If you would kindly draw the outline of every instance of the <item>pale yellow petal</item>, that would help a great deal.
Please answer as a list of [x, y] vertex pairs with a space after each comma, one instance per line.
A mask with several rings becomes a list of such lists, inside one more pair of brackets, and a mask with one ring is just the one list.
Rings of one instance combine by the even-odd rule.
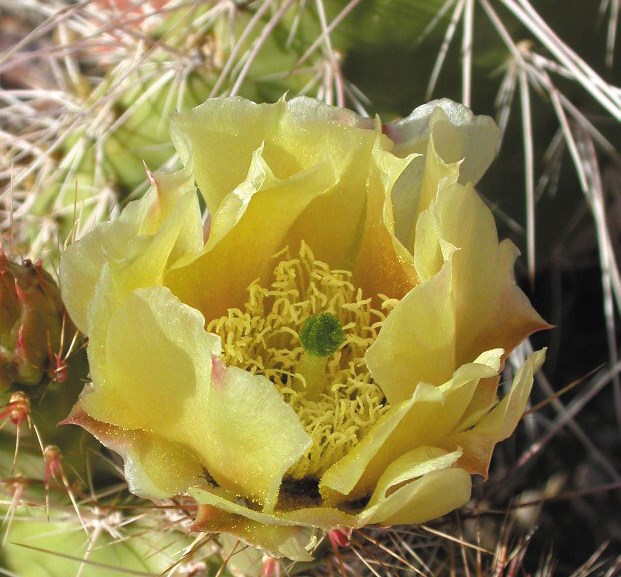
[[[314, 199], [334, 187], [338, 179], [330, 160], [325, 157], [309, 169], [283, 181], [270, 179], [269, 186], [253, 193], [247, 203], [245, 210], [233, 228], [213, 246], [208, 244], [204, 253], [196, 259], [181, 263], [166, 274], [165, 283], [182, 301], [199, 310], [209, 320], [222, 316], [230, 308], [241, 308], [247, 299], [247, 286], [256, 279], [267, 280], [274, 267], [272, 256], [288, 245], [288, 235], [292, 226]], [[216, 212], [214, 219], [219, 218]]]
[[[409, 451], [426, 446], [447, 448], [444, 442], [456, 430], [480, 382], [498, 374], [503, 350], [497, 349], [483, 354], [473, 363], [460, 367], [449, 381], [438, 387], [423, 383], [419, 383], [410, 399], [405, 400], [391, 408], [386, 414], [350, 453], [330, 468], [321, 478], [320, 490], [330, 503], [338, 503], [367, 496], [390, 465]], [[450, 451], [456, 450], [459, 445], [452, 445]]]
[[447, 262], [437, 275], [429, 281], [414, 288], [397, 304], [384, 323], [377, 339], [367, 352], [365, 358], [368, 367], [375, 380], [382, 389], [389, 403], [394, 404], [410, 397], [419, 382], [423, 381], [434, 384], [440, 384], [450, 378], [457, 365], [455, 361], [455, 313], [451, 296], [454, 284], [452, 276], [451, 262]]
[[189, 492], [196, 498], [199, 504], [198, 515], [193, 526], [194, 530], [213, 533], [225, 533], [241, 540], [245, 543], [258, 548], [273, 557], [289, 559], [295, 561], [313, 561], [311, 553], [318, 541], [317, 531], [311, 527], [287, 524], [271, 523], [276, 518], [267, 516], [260, 521], [255, 520], [242, 513], [252, 511], [245, 507], [234, 507], [237, 513], [227, 511], [227, 504], [232, 502], [217, 498], [213, 493], [199, 489], [194, 489]]
[[210, 472], [221, 486], [237, 490], [240, 494], [258, 501], [266, 512], [273, 510], [278, 499], [281, 482], [287, 470], [299, 460], [311, 444], [311, 439], [304, 430], [292, 408], [283, 401], [273, 385], [268, 379], [234, 367], [227, 367], [213, 370], [211, 386], [202, 411], [194, 413], [194, 419], [202, 419], [205, 423], [195, 423], [186, 431], [180, 431], [181, 435], [192, 435], [194, 449], [203, 456]]
[[[274, 104], [257, 104], [239, 97], [231, 98], [214, 98], [187, 112], [175, 115], [171, 119], [171, 132], [174, 144], [186, 168], [192, 172], [209, 210], [212, 214], [217, 210], [224, 197], [232, 191], [246, 178], [253, 152], [276, 133], [286, 109], [286, 103], [282, 100]], [[289, 156], [286, 150], [282, 150], [284, 155]]]
[[246, 179], [229, 194], [224, 197], [217, 210], [212, 216], [209, 233], [206, 243], [205, 251], [210, 250], [222, 240], [226, 235], [239, 221], [243, 216], [253, 195], [258, 191], [264, 188], [268, 189], [273, 187], [278, 183], [262, 156], [263, 146], [262, 146], [253, 153], [252, 159]]
[[[194, 487], [189, 490], [190, 495], [196, 499], [198, 503], [213, 507], [228, 516], [234, 516], [237, 520], [241, 519], [257, 524], [267, 526], [290, 527], [302, 526], [328, 530], [338, 527], [358, 527], [363, 526], [354, 511], [350, 513], [331, 507], [322, 506], [312, 507], [303, 507], [296, 509], [278, 511], [267, 513], [252, 508], [242, 501], [233, 501], [219, 494], [217, 489], [208, 489], [201, 487]], [[215, 525], [218, 521], [214, 512], [210, 525], [203, 525], [202, 530], [223, 530]], [[231, 522], [227, 520], [223, 522]]]
[[417, 231], [421, 214], [428, 209], [435, 200], [440, 192], [458, 182], [460, 171], [459, 162], [447, 163], [437, 152], [432, 132], [429, 138], [428, 147], [425, 157], [424, 171], [419, 193], [417, 197], [416, 211], [409, 227], [402, 226], [403, 242], [409, 251], [416, 255], [418, 248], [414, 243], [421, 238]]
[[389, 526], [404, 524], [420, 524], [440, 517], [464, 505], [469, 501], [471, 493], [471, 479], [469, 473], [460, 468], [448, 468], [433, 471], [407, 484], [362, 513], [360, 517], [365, 524], [377, 523]]
[[495, 347], [503, 347], [508, 353], [520, 342], [534, 331], [549, 327], [532, 307], [523, 292], [516, 286], [513, 271], [515, 260], [519, 253], [513, 244], [506, 240], [499, 244], [493, 215], [471, 186], [456, 185], [444, 191], [437, 199], [436, 211], [439, 237], [458, 249], [450, 256], [453, 268], [453, 280], [452, 295], [455, 310], [456, 330], [456, 341], [455, 360], [458, 365], [470, 361], [482, 351]]
[[127, 297], [109, 322], [105, 347], [91, 349], [91, 358], [97, 358], [97, 380], [91, 391], [81, 397], [81, 406], [92, 418], [121, 427], [155, 433], [193, 453], [198, 461], [223, 488], [256, 500], [268, 510], [275, 506], [282, 476], [305, 453], [310, 441], [292, 408], [284, 403], [270, 381], [237, 368], [224, 366], [216, 357], [221, 351], [219, 336], [204, 332], [204, 319], [199, 312], [180, 302], [163, 286], [147, 289], [139, 289]]
[[[264, 146], [263, 156], [278, 179], [285, 180], [311, 167], [327, 155], [337, 162], [345, 161], [352, 154], [365, 149], [369, 152], [374, 139], [374, 131], [357, 127], [360, 119], [354, 113], [320, 103], [308, 98], [297, 98], [288, 103], [284, 98], [273, 104], [258, 104], [239, 98], [213, 98], [186, 113], [176, 115], [172, 120], [173, 139], [184, 164], [193, 171], [198, 186], [205, 198], [210, 212], [214, 213], [224, 198], [244, 180], [247, 174], [253, 151]], [[364, 179], [364, 173], [357, 176]]]
[[[201, 222], [197, 199], [190, 179], [186, 173], [175, 173], [168, 175], [152, 176], [152, 186], [143, 198], [129, 204], [115, 221], [99, 224], [83, 238], [69, 245], [62, 257], [60, 268], [60, 282], [63, 300], [73, 321], [82, 332], [88, 334], [88, 309], [93, 298], [96, 286], [104, 266], [113, 263], [123, 266], [136, 260], [136, 270], [140, 271], [143, 263], [150, 264], [149, 271], [153, 270], [154, 266], [163, 267], [169, 259], [173, 261], [188, 252], [199, 250], [202, 244]], [[168, 228], [169, 246], [163, 247], [160, 240], [160, 254], [165, 258], [163, 263], [151, 253], [149, 257], [144, 257], [160, 228]], [[152, 280], [145, 279], [147, 286]]]
[[78, 402], [70, 417], [63, 424], [75, 424], [84, 428], [108, 448], [119, 454], [124, 460], [124, 477], [131, 493], [148, 498], [167, 498], [183, 492], [189, 487], [204, 482], [202, 466], [194, 454], [182, 446], [168, 441], [157, 435], [138, 430], [130, 430], [98, 421], [86, 414]]
[[369, 508], [374, 506], [385, 498], [390, 490], [404, 483], [423, 476], [433, 471], [450, 467], [457, 461], [462, 454], [462, 450], [457, 450], [450, 453], [442, 449], [435, 447], [423, 446], [412, 450], [404, 454], [389, 465], [379, 479], [369, 502]]
[[[199, 309], [208, 320], [221, 315], [229, 308], [242, 306], [249, 283], [271, 273], [270, 257], [287, 246], [294, 252], [304, 242], [311, 248], [316, 258], [335, 268], [352, 269], [361, 250], [361, 235], [367, 210], [369, 188], [379, 187], [379, 209], [382, 216], [386, 190], [392, 183], [368, 173], [373, 165], [372, 153], [380, 141], [385, 148], [391, 144], [374, 123], [337, 108], [330, 107], [304, 97], [288, 102], [282, 100], [272, 105], [258, 105], [237, 99], [214, 99], [175, 120], [175, 130], [182, 157], [195, 174], [198, 185], [205, 196], [212, 216], [213, 239], [208, 239], [204, 255], [192, 262], [188, 259], [168, 276], [167, 285], [186, 302]], [[386, 235], [386, 249], [393, 252], [401, 250], [388, 231]], [[411, 271], [396, 270], [408, 288], [412, 286]], [[408, 164], [392, 156], [393, 163]], [[399, 265], [402, 255], [391, 258]], [[220, 161], [224, 155], [228, 159], [225, 167]], [[373, 277], [363, 274], [363, 280]]]
[[[346, 500], [344, 496], [349, 496], [358, 484], [373, 460], [396, 435], [394, 434], [412, 406], [414, 400], [409, 400], [391, 408], [365, 436], [359, 444], [344, 457], [327, 470], [321, 478], [320, 489], [322, 495], [328, 504], [340, 503]], [[365, 493], [375, 482], [385, 467], [385, 463], [383, 462], [377, 467], [376, 476], [365, 484], [364, 488], [352, 498], [366, 497]], [[428, 393], [433, 396], [435, 389], [422, 386], [418, 395]], [[387, 459], [390, 463], [392, 454]]]
[[93, 388], [86, 390], [81, 399], [82, 408], [93, 418], [128, 429], [141, 429], [145, 431], [166, 433], [184, 419], [188, 404], [198, 396], [198, 386], [207, 386], [211, 377], [212, 355], [218, 355], [221, 350], [219, 337], [203, 331], [204, 320], [199, 312], [181, 303], [164, 287], [154, 287], [146, 289], [140, 289], [129, 295], [111, 316], [103, 342], [97, 346], [89, 346], [89, 362], [98, 373]]
[[471, 182], [476, 185], [496, 155], [500, 138], [500, 132], [494, 120], [487, 116], [476, 116], [464, 105], [445, 99], [430, 102], [419, 107], [403, 120], [387, 125], [386, 132], [395, 143], [394, 153], [399, 156], [406, 156], [412, 153], [424, 153], [427, 149], [429, 135], [433, 133], [438, 153], [446, 163], [460, 162], [460, 183]]
[[[500, 346], [508, 352], [534, 331], [549, 327], [531, 306], [527, 298], [515, 283], [513, 271], [517, 250], [508, 240], [499, 244], [492, 213], [469, 185], [452, 184], [439, 190], [436, 198], [421, 215], [417, 224], [414, 261], [421, 284], [397, 306], [386, 322], [375, 345], [366, 353], [369, 366], [385, 390], [389, 400], [393, 399], [391, 390], [407, 382], [407, 374], [419, 376], [422, 367], [425, 372], [418, 378], [437, 384], [457, 367], [474, 359], [483, 351]], [[434, 311], [440, 310], [444, 313], [431, 315], [421, 328], [414, 320], [427, 314], [411, 307], [418, 295], [429, 295], [423, 306]], [[419, 341], [425, 341], [435, 348], [435, 354], [416, 359]], [[439, 347], [438, 335], [445, 339]], [[408, 353], [400, 347], [407, 343]], [[445, 270], [450, 265], [450, 279]], [[417, 360], [408, 365], [408, 358]], [[439, 368], [439, 374], [433, 372], [433, 368]]]
[[531, 354], [515, 377], [510, 392], [485, 416], [473, 427], [466, 430], [462, 429], [449, 437], [442, 446], [448, 450], [458, 447], [463, 448], [463, 455], [459, 462], [459, 466], [464, 468], [472, 474], [476, 473], [486, 477], [494, 446], [511, 435], [522, 416], [533, 384], [534, 374], [541, 366], [545, 359], [545, 349]]
[[365, 295], [373, 296], [383, 294], [393, 298], [403, 298], [418, 282], [412, 257], [403, 245], [394, 235], [394, 219], [391, 194], [404, 171], [408, 169], [411, 159], [400, 159], [383, 149], [382, 143], [379, 139], [374, 146], [366, 187], [366, 211], [358, 254], [353, 270], [355, 284], [363, 290]]
[[425, 236], [415, 232], [420, 216], [436, 198], [439, 192], [456, 183], [464, 184], [470, 182], [476, 184], [495, 156], [499, 139], [498, 129], [492, 119], [486, 116], [474, 116], [470, 110], [462, 105], [444, 99], [429, 103], [415, 110], [408, 118], [387, 126], [387, 134], [395, 140], [393, 152], [399, 156], [418, 153], [411, 166], [404, 174], [393, 191], [393, 201], [395, 208], [396, 235], [410, 252], [416, 255], [415, 239], [425, 240]]

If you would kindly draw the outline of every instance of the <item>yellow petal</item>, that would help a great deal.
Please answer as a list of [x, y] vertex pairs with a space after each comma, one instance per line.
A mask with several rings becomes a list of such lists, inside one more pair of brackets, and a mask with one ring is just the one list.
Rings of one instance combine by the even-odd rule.
[[374, 379], [382, 389], [390, 404], [394, 404], [410, 397], [420, 381], [439, 384], [447, 380], [456, 368], [455, 355], [455, 315], [451, 295], [453, 286], [451, 262], [447, 262], [437, 275], [428, 282], [417, 286], [402, 299], [388, 316], [376, 340], [366, 353], [365, 360]]
[[90, 358], [96, 360], [97, 380], [93, 389], [81, 397], [81, 406], [92, 418], [128, 429], [136, 429], [157, 434], [193, 453], [196, 459], [222, 487], [257, 500], [268, 510], [274, 507], [283, 475], [305, 453], [310, 441], [292, 408], [284, 403], [272, 384], [266, 379], [233, 367], [225, 367], [215, 358], [221, 351], [219, 336], [204, 332], [204, 319], [199, 312], [180, 302], [163, 286], [138, 290], [128, 296], [112, 317], [108, 326], [105, 347], [90, 347]]
[[[115, 221], [100, 224], [83, 238], [71, 244], [63, 255], [60, 267], [60, 282], [63, 300], [73, 321], [83, 333], [88, 334], [88, 308], [94, 296], [95, 288], [105, 265], [112, 263], [127, 263], [137, 259], [139, 272], [143, 263], [151, 264], [148, 270], [152, 271], [155, 265], [163, 267], [169, 259], [173, 260], [188, 252], [199, 250], [202, 245], [202, 235], [198, 203], [190, 177], [185, 173], [174, 173], [169, 175], [152, 176], [152, 186], [143, 198], [129, 204]], [[161, 227], [168, 229], [169, 246], [163, 247], [160, 242], [160, 250], [165, 262], [155, 259], [152, 252], [146, 259], [144, 255]], [[145, 286], [151, 283], [152, 279], [144, 279]]]
[[198, 386], [209, 382], [211, 375], [211, 355], [221, 353], [220, 337], [204, 332], [203, 327], [204, 321], [199, 312], [182, 304], [164, 286], [138, 290], [127, 297], [111, 317], [102, 346], [89, 347], [89, 362], [98, 375], [95, 386], [81, 397], [81, 405], [92, 418], [128, 429], [165, 432], [174, 427], [176, 423], [184, 418], [185, 405], [198, 395]]
[[464, 468], [473, 474], [478, 473], [486, 478], [494, 446], [511, 435], [522, 416], [532, 387], [534, 374], [541, 366], [545, 359], [545, 349], [531, 354], [515, 377], [510, 391], [499, 404], [495, 407], [473, 427], [467, 430], [462, 429], [447, 439], [442, 446], [448, 450], [460, 446], [463, 450], [463, 455], [459, 462], [459, 466]]
[[318, 528], [324, 530], [328, 530], [338, 527], [359, 527], [363, 525], [354, 513], [350, 514], [332, 507], [306, 507], [284, 511], [279, 511], [267, 513], [251, 508], [241, 501], [233, 501], [219, 494], [217, 490], [200, 487], [194, 487], [189, 490], [189, 494], [195, 498], [197, 502], [203, 505], [211, 506], [229, 516], [226, 520], [218, 521], [214, 513], [209, 525], [202, 525], [201, 530], [224, 530], [217, 527], [214, 523], [223, 522], [231, 525], [230, 516], [235, 517], [237, 523], [244, 523], [248, 521], [265, 526], [290, 527], [302, 526]]
[[[252, 193], [244, 212], [232, 229], [213, 246], [208, 243], [204, 253], [194, 260], [182, 263], [167, 273], [165, 283], [182, 301], [199, 310], [209, 320], [224, 315], [228, 308], [240, 308], [247, 299], [247, 287], [256, 278], [267, 280], [274, 267], [271, 257], [288, 244], [287, 236], [292, 225], [303, 213], [313, 199], [331, 189], [338, 182], [332, 164], [326, 157], [309, 169], [285, 181], [269, 178], [268, 187]], [[217, 212], [214, 216], [214, 222], [220, 218]]]
[[273, 385], [268, 379], [234, 367], [214, 370], [211, 387], [203, 411], [194, 417], [204, 419], [204, 435], [200, 435], [200, 425], [195, 432], [191, 428], [186, 434], [193, 434], [194, 448], [203, 455], [209, 470], [219, 484], [227, 488], [237, 489], [242, 495], [259, 500], [265, 511], [271, 511], [276, 504], [282, 479], [289, 468], [299, 460], [311, 444], [311, 439], [304, 430], [292, 408], [283, 401]]
[[390, 490], [404, 483], [423, 476], [433, 471], [450, 467], [457, 461], [462, 454], [462, 450], [457, 450], [450, 453], [436, 447], [422, 446], [408, 452], [397, 459], [388, 466], [378, 481], [369, 503], [369, 508], [374, 506], [385, 498]]
[[[338, 503], [367, 495], [391, 464], [408, 452], [419, 447], [430, 446], [448, 448], [444, 441], [456, 430], [481, 380], [498, 374], [503, 351], [499, 349], [485, 352], [473, 363], [459, 368], [451, 379], [439, 387], [420, 382], [410, 398], [392, 407], [386, 414], [349, 454], [327, 470], [321, 479], [320, 489], [330, 503]], [[458, 445], [451, 445], [450, 451], [457, 450]]]
[[420, 524], [442, 516], [464, 505], [470, 499], [471, 489], [471, 479], [468, 472], [459, 468], [447, 468], [433, 471], [403, 486], [374, 506], [364, 511], [360, 516], [365, 524], [378, 523], [389, 526], [403, 524]]
[[211, 220], [209, 234], [206, 244], [205, 251], [210, 250], [220, 242], [226, 235], [239, 221], [243, 216], [252, 197], [256, 192], [262, 189], [270, 189], [279, 183], [262, 156], [264, 145], [253, 152], [252, 159], [246, 179], [231, 193], [225, 196]]
[[[271, 256], [287, 246], [294, 251], [303, 241], [311, 247], [316, 258], [335, 268], [352, 269], [359, 251], [367, 201], [367, 181], [374, 148], [379, 140], [389, 147], [389, 140], [354, 114], [320, 104], [310, 99], [300, 98], [287, 103], [283, 100], [273, 105], [257, 105], [236, 99], [214, 99], [175, 120], [177, 139], [188, 169], [193, 168], [199, 187], [205, 196], [213, 221], [214, 240], [208, 239], [204, 254], [193, 262], [188, 259], [169, 274], [166, 283], [183, 301], [200, 310], [207, 319], [218, 318], [229, 308], [243, 306], [247, 286], [257, 278], [264, 279], [272, 270]], [[377, 184], [383, 201], [386, 183], [380, 180]], [[226, 154], [227, 162], [223, 167], [221, 160]]]
[[454, 185], [438, 196], [435, 208], [439, 238], [458, 249], [449, 256], [453, 267], [452, 299], [454, 304], [456, 327], [456, 339], [455, 360], [458, 365], [470, 361], [482, 351], [500, 346], [509, 352], [520, 342], [534, 331], [549, 327], [532, 307], [523, 292], [516, 286], [513, 273], [514, 263], [519, 253], [513, 244], [506, 240], [499, 244], [493, 215], [471, 186]]
[[[271, 523], [272, 517], [257, 521], [241, 514], [227, 512], [226, 503], [219, 506], [210, 504], [214, 495], [199, 489], [195, 489], [190, 492], [200, 504], [197, 518], [193, 526], [194, 530], [213, 533], [225, 533], [233, 536], [252, 546], [257, 547], [272, 557], [289, 559], [295, 561], [313, 561], [311, 553], [318, 541], [317, 531], [309, 526], [305, 526]], [[251, 511], [250, 509], [241, 507], [243, 511]], [[215, 501], [220, 503], [216, 497]]]
[[406, 295], [388, 317], [374, 345], [368, 350], [366, 358], [369, 368], [391, 403], [407, 398], [420, 379], [436, 385], [442, 382], [460, 365], [470, 362], [482, 352], [491, 348], [502, 347], [507, 353], [534, 331], [549, 327], [537, 313], [514, 281], [513, 266], [518, 253], [516, 248], [508, 240], [499, 244], [492, 213], [469, 185], [453, 184], [439, 192], [437, 198], [421, 216], [417, 229], [415, 263], [420, 277], [424, 282]]
[[[284, 98], [273, 104], [256, 104], [245, 99], [233, 97], [211, 99], [186, 113], [175, 116], [172, 120], [173, 140], [186, 167], [191, 170], [212, 214], [216, 212], [224, 198], [246, 178], [253, 152], [263, 146], [263, 156], [278, 179], [285, 180], [310, 168], [327, 155], [337, 163], [346, 163], [351, 154], [365, 148], [369, 152], [375, 136], [372, 130], [357, 128], [360, 118], [352, 112], [322, 104], [315, 100], [301, 97], [288, 102]], [[364, 181], [364, 173], [356, 176]], [[369, 145], [360, 147], [366, 139]]]
[[413, 153], [424, 153], [427, 149], [430, 134], [433, 134], [436, 149], [441, 158], [447, 163], [461, 163], [459, 183], [471, 182], [476, 185], [496, 155], [500, 136], [499, 130], [493, 119], [487, 116], [475, 116], [467, 107], [446, 99], [440, 99], [426, 104], [417, 108], [406, 118], [398, 122], [389, 124], [386, 128], [386, 132], [395, 143], [393, 152], [397, 155], [403, 157]]
[[499, 140], [499, 131], [492, 118], [485, 116], [476, 116], [466, 107], [443, 98], [418, 107], [407, 119], [385, 125], [385, 131], [395, 143], [392, 153], [400, 157], [417, 155], [397, 183], [392, 194], [395, 217], [395, 232], [397, 237], [410, 252], [416, 253], [414, 246], [415, 238], [424, 238], [414, 234], [420, 215], [436, 197], [439, 191], [452, 184], [472, 182], [476, 184], [492, 161], [496, 153]]
[[131, 493], [148, 498], [166, 498], [185, 491], [187, 487], [195, 485], [203, 481], [203, 471], [200, 463], [192, 453], [180, 445], [169, 442], [158, 435], [138, 430], [129, 430], [95, 420], [86, 414], [78, 402], [70, 416], [62, 424], [75, 424], [84, 428], [107, 447], [120, 455], [124, 462], [124, 477]]
[[[265, 140], [272, 138], [277, 131], [286, 108], [286, 103], [282, 100], [275, 104], [256, 104], [242, 98], [211, 98], [201, 105], [185, 113], [174, 115], [171, 119], [171, 132], [174, 144], [187, 170], [191, 171], [211, 214], [215, 213], [224, 197], [238, 186], [246, 178], [253, 152], [259, 148]], [[288, 154], [284, 149], [283, 154]]]
[[366, 185], [367, 191], [366, 212], [357, 260], [353, 268], [354, 283], [361, 288], [366, 295], [384, 294], [393, 298], [401, 298], [417, 285], [418, 281], [412, 257], [403, 245], [394, 235], [394, 220], [391, 194], [410, 164], [412, 159], [400, 159], [383, 149], [382, 143], [379, 139], [374, 146], [370, 171]]
[[448, 260], [452, 254], [457, 249], [438, 235], [438, 228], [436, 212], [432, 209], [427, 209], [420, 214], [415, 228], [417, 240], [414, 255], [414, 260], [416, 271], [421, 283], [427, 282], [440, 272], [446, 260]]
[[422, 238], [417, 231], [421, 214], [429, 208], [440, 192], [458, 182], [460, 173], [460, 167], [459, 162], [448, 163], [437, 153], [432, 132], [429, 138], [428, 147], [425, 157], [424, 171], [419, 192], [416, 199], [417, 203], [414, 217], [411, 221], [409, 228], [402, 227], [403, 241], [408, 250], [414, 254], [419, 250], [415, 243], [416, 239]]

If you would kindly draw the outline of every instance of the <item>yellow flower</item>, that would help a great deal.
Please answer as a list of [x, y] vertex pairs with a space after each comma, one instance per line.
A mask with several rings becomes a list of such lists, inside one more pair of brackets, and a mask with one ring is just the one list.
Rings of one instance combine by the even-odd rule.
[[[215, 99], [173, 119], [173, 137], [185, 168], [174, 174], [152, 176], [149, 194], [128, 206], [114, 222], [102, 224], [66, 250], [61, 266], [62, 294], [73, 321], [89, 338], [90, 382], [68, 421], [81, 425], [124, 458], [126, 478], [133, 493], [155, 499], [188, 492], [200, 505], [196, 528], [231, 533], [277, 556], [308, 560], [316, 534], [329, 529], [426, 522], [469, 501], [472, 474], [486, 475], [494, 445], [511, 434], [522, 414], [543, 351], [529, 357], [501, 402], [496, 394], [506, 354], [533, 331], [547, 327], [514, 282], [513, 267], [518, 251], [510, 241], [499, 242], [492, 214], [473, 189], [495, 154], [499, 132], [493, 122], [445, 99], [427, 104], [399, 123], [386, 125], [304, 97], [261, 106], [238, 98]], [[196, 185], [209, 211], [204, 233]]]

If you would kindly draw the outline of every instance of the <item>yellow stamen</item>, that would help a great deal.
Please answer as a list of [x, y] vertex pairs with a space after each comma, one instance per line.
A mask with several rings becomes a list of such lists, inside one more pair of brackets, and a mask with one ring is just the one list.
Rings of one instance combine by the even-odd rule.
[[[315, 259], [309, 247], [302, 243], [298, 257], [291, 258], [287, 249], [275, 256], [278, 261], [274, 271], [274, 279], [269, 288], [263, 287], [256, 281], [251, 284], [245, 310], [229, 309], [226, 315], [208, 324], [208, 330], [222, 337], [224, 360], [228, 363], [267, 377], [274, 383], [283, 399], [293, 407], [313, 442], [308, 452], [286, 475], [290, 479], [318, 478], [335, 462], [353, 448], [386, 410], [385, 398], [368, 371], [364, 358], [366, 350], [374, 341], [386, 316], [398, 301], [381, 295], [382, 311], [373, 310], [370, 298], [363, 298], [362, 291], [353, 286], [350, 271], [330, 270], [328, 265]], [[345, 338], [340, 348], [324, 356], [306, 354], [299, 335], [306, 320], [329, 313], [341, 326]]]

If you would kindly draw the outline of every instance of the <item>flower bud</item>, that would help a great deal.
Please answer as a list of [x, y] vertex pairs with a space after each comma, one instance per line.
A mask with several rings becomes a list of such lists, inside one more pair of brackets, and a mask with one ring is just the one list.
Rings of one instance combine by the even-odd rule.
[[6, 390], [15, 385], [38, 385], [47, 375], [55, 381], [56, 369], [62, 353], [62, 337], [64, 318], [64, 307], [61, 300], [59, 290], [54, 280], [42, 267], [40, 263], [35, 264], [25, 259], [21, 265], [10, 260], [4, 252], [0, 252], [0, 390]]

